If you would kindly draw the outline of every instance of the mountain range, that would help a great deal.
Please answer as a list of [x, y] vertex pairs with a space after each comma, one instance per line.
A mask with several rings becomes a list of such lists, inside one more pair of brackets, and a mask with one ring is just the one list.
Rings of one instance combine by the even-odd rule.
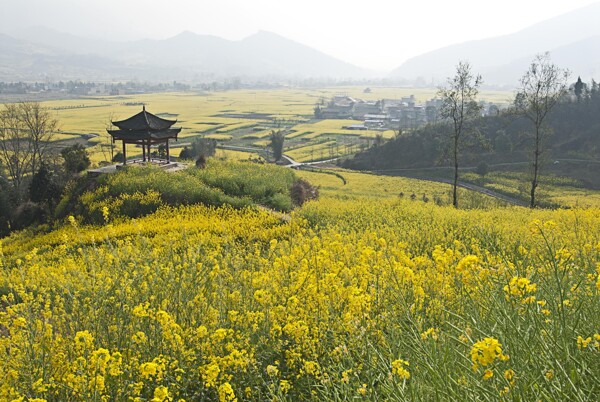
[[467, 60], [473, 65], [473, 70], [482, 74], [485, 84], [514, 86], [525, 71], [536, 54], [549, 52], [553, 62], [563, 68], [567, 68], [575, 75], [587, 79], [600, 76], [600, 2], [590, 5], [539, 23], [512, 34], [480, 40], [476, 40], [441, 48], [410, 59], [390, 73], [390, 77], [402, 78], [410, 80], [419, 79], [426, 82], [438, 83], [453, 75], [455, 67], [460, 60]]
[[10, 35], [0, 34], [0, 81], [55, 79], [113, 80], [139, 79], [163, 81], [178, 80], [194, 80], [203, 81], [235, 77], [272, 78], [363, 78], [374, 76], [371, 71], [354, 66], [299, 43], [273, 33], [262, 31], [238, 41], [233, 41], [209, 35], [201, 35], [186, 31], [176, 36], [162, 40], [146, 39], [128, 42], [115, 42], [84, 38], [43, 27], [35, 27], [18, 31]]
[[461, 60], [470, 60], [474, 71], [483, 75], [485, 85], [514, 87], [536, 54], [549, 51], [554, 63], [587, 80], [600, 77], [600, 9], [600, 2], [542, 22], [512, 34], [448, 46], [411, 58], [384, 77], [373, 72], [339, 60], [315, 49], [273, 33], [262, 31], [241, 40], [233, 41], [210, 35], [201, 35], [186, 31], [170, 38], [161, 40], [147, 39], [125, 42], [86, 38], [41, 27], [26, 28], [7, 34], [0, 34], [0, 81], [63, 80], [70, 79], [116, 81], [136, 79], [154, 81], [211, 81], [236, 77], [263, 80], [300, 79], [346, 79], [385, 78], [393, 81], [437, 85], [453, 74], [456, 64]]

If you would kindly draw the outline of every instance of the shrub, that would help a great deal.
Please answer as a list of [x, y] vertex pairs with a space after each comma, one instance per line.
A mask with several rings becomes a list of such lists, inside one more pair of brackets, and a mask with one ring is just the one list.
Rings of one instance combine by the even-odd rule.
[[295, 205], [299, 206], [303, 205], [306, 201], [318, 198], [318, 189], [303, 179], [300, 179], [295, 181], [290, 190], [290, 194], [292, 201]]
[[91, 162], [88, 155], [86, 150], [83, 146], [79, 144], [74, 145], [66, 148], [61, 151], [61, 156], [63, 157], [65, 170], [69, 173], [78, 173], [86, 169], [90, 166]]
[[483, 177], [489, 173], [489, 168], [488, 164], [484, 161], [481, 161], [477, 166], [475, 170], [476, 173]]
[[124, 162], [124, 156], [122, 152], [118, 151], [114, 156], [113, 155], [112, 162], [116, 162], [120, 163]]

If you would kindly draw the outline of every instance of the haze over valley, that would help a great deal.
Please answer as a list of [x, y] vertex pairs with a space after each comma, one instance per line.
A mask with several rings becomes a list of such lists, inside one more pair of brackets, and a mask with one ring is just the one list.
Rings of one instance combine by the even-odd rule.
[[[468, 41], [443, 47], [416, 55], [388, 70], [361, 67], [274, 32], [259, 30], [255, 33], [238, 40], [225, 39], [216, 35], [198, 34], [188, 30], [164, 39], [108, 40], [73, 34], [42, 25], [15, 27], [0, 34], [0, 81], [53, 81], [58, 80], [113, 81], [139, 80], [157, 82], [179, 81], [193, 83], [237, 78], [249, 81], [281, 82], [314, 79], [337, 81], [379, 80], [403, 85], [436, 86], [443, 82], [460, 60], [469, 60], [475, 70], [484, 76], [485, 85], [492, 87], [513, 88], [534, 55], [548, 51], [556, 63], [587, 80], [595, 77], [600, 71], [600, 25], [594, 22], [600, 19], [600, 3], [595, 3], [554, 17], [509, 34]], [[398, 38], [383, 35], [377, 42], [386, 46], [383, 53], [400, 54], [408, 42], [418, 41], [424, 34], [418, 31], [400, 33]], [[331, 31], [332, 38], [338, 38], [341, 46], [352, 49], [353, 45], [344, 40], [348, 30], [352, 31], [359, 27], [349, 23]], [[365, 53], [364, 62], [358, 65], [369, 65], [369, 55]]]

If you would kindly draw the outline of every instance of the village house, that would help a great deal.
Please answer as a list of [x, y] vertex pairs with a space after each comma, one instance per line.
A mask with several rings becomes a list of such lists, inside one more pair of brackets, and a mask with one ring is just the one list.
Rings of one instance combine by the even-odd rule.
[[365, 119], [365, 115], [372, 114], [381, 114], [382, 110], [382, 102], [380, 101], [371, 102], [362, 100], [358, 100], [354, 105], [352, 116], [354, 119], [361, 120]]
[[[440, 117], [440, 111], [442, 107], [442, 100], [437, 97], [418, 104], [414, 95], [409, 96], [398, 99], [385, 99], [374, 101], [367, 101], [350, 97], [345, 95], [339, 95], [333, 97], [325, 106], [321, 106], [321, 118], [328, 119], [349, 119], [362, 120], [364, 124], [356, 124], [343, 127], [354, 130], [375, 129], [414, 129], [427, 124], [439, 122]], [[490, 102], [480, 102], [482, 109], [482, 115], [497, 115], [500, 111], [500, 106]]]
[[352, 117], [352, 113], [354, 106], [357, 102], [355, 99], [348, 96], [339, 95], [333, 97], [330, 102], [328, 102], [326, 106], [321, 109], [321, 112], [324, 119], [349, 119]]

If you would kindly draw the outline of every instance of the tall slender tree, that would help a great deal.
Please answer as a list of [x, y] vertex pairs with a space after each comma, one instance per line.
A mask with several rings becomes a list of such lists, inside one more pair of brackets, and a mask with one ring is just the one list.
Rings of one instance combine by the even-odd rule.
[[279, 161], [282, 157], [285, 138], [285, 133], [281, 130], [272, 130], [270, 137], [270, 142], [269, 146], [272, 150], [275, 161]]
[[459, 161], [460, 149], [463, 144], [465, 136], [473, 132], [473, 121], [480, 116], [481, 108], [477, 101], [477, 97], [482, 80], [481, 76], [472, 74], [470, 62], [462, 61], [456, 67], [456, 73], [454, 77], [449, 77], [446, 86], [439, 88], [438, 95], [442, 99], [442, 104], [440, 112], [440, 117], [444, 120], [450, 123], [449, 139], [454, 168], [453, 191], [453, 203], [454, 207], [458, 207], [458, 198], [457, 194]]
[[551, 62], [549, 52], [535, 56], [529, 68], [521, 78], [519, 88], [514, 101], [515, 110], [531, 122], [532, 126], [530, 137], [532, 141], [531, 180], [530, 197], [530, 207], [534, 208], [536, 204], [536, 190], [539, 184], [539, 174], [542, 162], [542, 155], [544, 151], [544, 144], [551, 131], [547, 124], [547, 118], [549, 114], [566, 92], [569, 75], [569, 71], [561, 68]]
[[583, 82], [579, 76], [578, 79], [574, 85], [573, 88], [574, 93], [578, 102], [579, 102], [583, 99], [584, 91], [586, 86]]

